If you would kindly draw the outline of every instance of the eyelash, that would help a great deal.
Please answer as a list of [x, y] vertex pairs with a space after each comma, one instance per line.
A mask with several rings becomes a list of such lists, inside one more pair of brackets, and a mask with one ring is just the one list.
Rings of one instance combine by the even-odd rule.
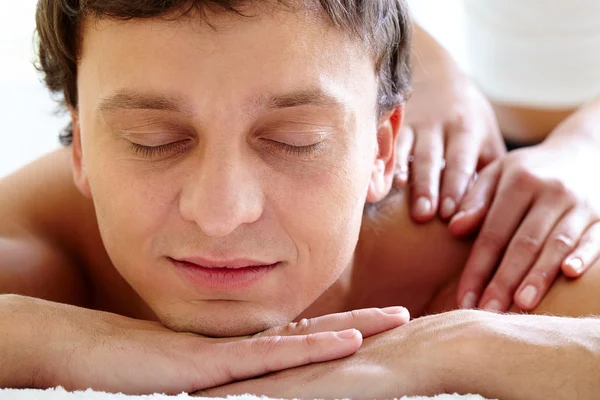
[[[187, 144], [187, 141], [179, 141], [163, 145], [157, 146], [146, 146], [130, 142], [130, 147], [135, 155], [151, 158], [158, 155], [162, 155], [176, 149], [179, 149]], [[287, 155], [298, 157], [305, 156], [317, 151], [320, 147], [322, 143], [321, 142], [306, 146], [295, 146], [275, 141], [269, 140], [269, 145], [275, 146], [282, 150]]]
[[176, 149], [181, 150], [181, 148], [186, 146], [188, 141], [184, 140], [158, 146], [146, 146], [130, 142], [130, 148], [135, 155], [142, 156], [148, 158], [155, 156], [164, 154]]
[[269, 141], [271, 145], [275, 146], [279, 148], [287, 155], [298, 157], [307, 156], [312, 153], [316, 153], [320, 148], [322, 144], [321, 142], [306, 146], [295, 146], [280, 142], [274, 141]]

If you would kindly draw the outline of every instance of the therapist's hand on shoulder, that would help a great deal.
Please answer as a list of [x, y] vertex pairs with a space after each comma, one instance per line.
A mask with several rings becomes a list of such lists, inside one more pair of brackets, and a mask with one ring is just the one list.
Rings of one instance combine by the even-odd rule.
[[579, 110], [559, 126], [544, 143], [512, 152], [484, 169], [460, 206], [460, 210], [450, 223], [450, 230], [457, 235], [464, 235], [480, 230], [459, 284], [458, 303], [468, 308], [476, 306], [491, 310], [506, 311], [513, 302], [522, 310], [532, 310], [537, 306], [560, 271], [572, 278], [580, 276], [600, 256], [600, 188], [597, 177], [600, 166], [600, 104]]
[[442, 62], [421, 66], [422, 71], [416, 71], [412, 94], [405, 107], [405, 119], [397, 140], [397, 172], [395, 180], [395, 187], [400, 188], [410, 183], [411, 203], [411, 217], [418, 222], [428, 222], [438, 214], [447, 221], [454, 216], [476, 172], [505, 153], [505, 148], [492, 107], [486, 98], [472, 81], [454, 65], [449, 66]]

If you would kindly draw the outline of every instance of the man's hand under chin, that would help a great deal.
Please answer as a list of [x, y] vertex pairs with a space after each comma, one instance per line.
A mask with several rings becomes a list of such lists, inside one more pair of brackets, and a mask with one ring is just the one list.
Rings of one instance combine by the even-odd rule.
[[251, 337], [224, 339], [211, 339], [189, 333], [174, 332], [155, 322], [137, 320], [113, 314], [60, 304], [22, 296], [0, 295], [1, 337], [0, 346], [0, 387], [24, 387], [45, 388], [62, 386], [69, 390], [84, 390], [90, 388], [97, 390], [130, 394], [163, 393], [174, 394], [222, 385], [233, 381], [247, 379], [284, 369], [346, 357], [359, 349], [363, 338], [398, 327], [409, 320], [408, 312], [405, 308], [369, 309], [325, 316], [273, 329]]
[[481, 311], [459, 310], [416, 319], [405, 325], [365, 340], [360, 350], [348, 358], [305, 366], [272, 374], [264, 377], [195, 393], [202, 396], [213, 397], [248, 393], [279, 398], [337, 398], [370, 399], [399, 398], [405, 395], [435, 395], [445, 393], [478, 394], [490, 398], [546, 399], [551, 398], [593, 398], [598, 392], [597, 373], [591, 366], [596, 365], [598, 358], [598, 331], [600, 323], [597, 319], [579, 319], [559, 317], [509, 314], [504, 315]]

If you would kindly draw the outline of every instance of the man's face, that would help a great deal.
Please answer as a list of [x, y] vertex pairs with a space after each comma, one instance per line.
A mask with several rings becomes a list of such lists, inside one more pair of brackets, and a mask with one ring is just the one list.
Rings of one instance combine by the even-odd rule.
[[361, 44], [330, 25], [317, 10], [293, 12], [281, 9], [248, 18], [228, 14], [208, 15], [216, 30], [192, 15], [169, 21], [165, 19], [121, 21], [88, 19], [84, 25], [78, 80], [80, 134], [76, 128], [74, 149], [81, 148], [81, 160], [74, 163], [81, 190], [93, 199], [104, 244], [115, 267], [169, 328], [216, 336], [230, 336], [253, 333], [292, 320], [330, 287], [351, 262], [378, 153], [376, 109], [377, 81], [372, 59]]

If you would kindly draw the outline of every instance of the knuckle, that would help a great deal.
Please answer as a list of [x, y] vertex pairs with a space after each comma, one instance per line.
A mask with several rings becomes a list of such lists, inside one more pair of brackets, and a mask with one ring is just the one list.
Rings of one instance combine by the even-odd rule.
[[286, 325], [282, 333], [287, 336], [300, 335], [309, 330], [311, 326], [311, 321], [305, 318], [304, 318], [297, 322], [292, 322]]
[[316, 344], [317, 346], [318, 340], [318, 335], [314, 334], [309, 334], [311, 335], [306, 335], [301, 342], [303, 347], [306, 352], [310, 352], [312, 348], [314, 348]]
[[542, 241], [538, 238], [533, 235], [525, 234], [524, 235], [520, 235], [515, 238], [513, 244], [516, 251], [520, 254], [536, 254], [541, 250]]
[[564, 233], [553, 235], [550, 239], [549, 244], [552, 249], [559, 252], [565, 254], [570, 252], [574, 249], [575, 245], [575, 240], [570, 236]]
[[355, 323], [361, 320], [363, 316], [363, 312], [360, 310], [352, 310], [347, 313], [348, 317], [349, 320], [353, 323]]
[[298, 359], [301, 360], [301, 363], [312, 362], [314, 361], [314, 356], [312, 355], [316, 352], [314, 350], [318, 342], [319, 342], [317, 334], [311, 334], [305, 336], [300, 339], [299, 344], [300, 348], [302, 349], [301, 354], [297, 354]]
[[495, 253], [501, 251], [505, 246], [505, 242], [503, 237], [499, 234], [489, 229], [486, 229], [481, 231], [477, 239], [477, 247], [489, 250]]
[[554, 197], [574, 199], [573, 193], [569, 188], [563, 181], [559, 180], [553, 180], [547, 184], [549, 194]]
[[456, 131], [455, 135], [459, 135], [472, 136], [468, 129], [472, 122], [470, 115], [463, 107], [455, 107], [451, 110], [452, 118], [452, 126]]
[[539, 182], [538, 178], [533, 174], [529, 170], [522, 166], [516, 166], [513, 171], [511, 185], [520, 190], [529, 190], [533, 187], [537, 186]]
[[264, 352], [264, 354], [270, 354], [277, 351], [281, 347], [282, 341], [282, 336], [271, 336], [267, 337], [261, 338], [254, 342], [256, 347], [258, 351]]

